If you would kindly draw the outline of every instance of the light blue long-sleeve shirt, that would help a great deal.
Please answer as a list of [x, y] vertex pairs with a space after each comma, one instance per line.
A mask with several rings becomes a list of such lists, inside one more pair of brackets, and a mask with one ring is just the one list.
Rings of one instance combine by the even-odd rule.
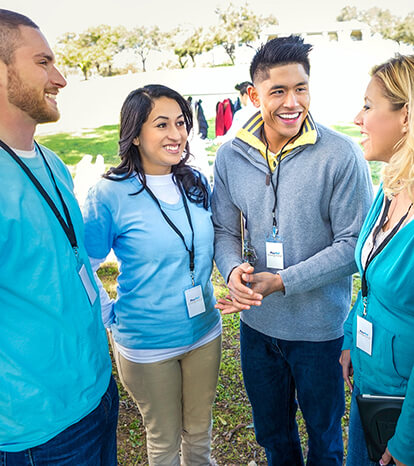
[[[117, 296], [110, 325], [115, 341], [129, 349], [152, 349], [171, 348], [193, 344], [211, 330], [220, 321], [220, 313], [214, 309], [215, 300], [210, 279], [213, 255], [213, 229], [210, 211], [189, 201], [188, 205], [195, 232], [195, 284], [202, 287], [206, 312], [190, 318], [187, 309], [184, 292], [192, 286], [189, 264], [189, 255], [182, 241], [166, 222], [156, 204], [146, 191], [133, 195], [143, 187], [135, 176], [122, 181], [101, 180], [90, 190], [83, 209], [85, 224], [85, 242], [89, 255], [96, 258], [106, 257], [112, 247], [118, 260], [120, 272], [118, 279]], [[187, 247], [191, 246], [191, 231], [181, 198], [175, 205], [160, 201], [163, 210], [183, 234]]]

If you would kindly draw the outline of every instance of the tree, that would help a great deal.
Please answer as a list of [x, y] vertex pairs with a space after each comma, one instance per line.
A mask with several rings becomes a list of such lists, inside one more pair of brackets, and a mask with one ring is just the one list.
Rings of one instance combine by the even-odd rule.
[[71, 33], [65, 33], [58, 41], [58, 56], [61, 63], [70, 68], [80, 67], [85, 79], [88, 79], [91, 69], [95, 66], [98, 73], [102, 75], [112, 75], [112, 66], [115, 55], [119, 53], [123, 48], [123, 39], [126, 33], [125, 27], [113, 27], [106, 25], [98, 25], [100, 26], [91, 27], [79, 34]]
[[91, 51], [92, 50], [82, 47], [80, 38], [74, 33], [67, 32], [58, 39], [57, 48], [57, 55], [58, 63], [70, 69], [79, 68], [81, 70], [85, 80], [87, 80], [91, 69], [93, 67], [94, 61]]
[[185, 68], [186, 65], [188, 61], [188, 54], [186, 49], [179, 46], [176, 46], [174, 49], [174, 54], [177, 56], [179, 64], [181, 69]]
[[409, 13], [404, 19], [393, 15], [389, 10], [383, 10], [377, 7], [373, 7], [367, 10], [358, 11], [355, 7], [345, 6], [341, 11], [337, 18], [338, 21], [345, 21], [355, 19], [368, 24], [373, 34], [377, 33], [386, 39], [390, 39], [410, 45], [414, 45], [414, 12]]
[[127, 48], [131, 49], [134, 53], [140, 57], [142, 65], [142, 71], [146, 72], [146, 61], [151, 51], [158, 51], [160, 48], [162, 36], [158, 27], [159, 26], [153, 26], [149, 27], [143, 26], [141, 27], [137, 27], [132, 30], [127, 32], [124, 43]]
[[399, 23], [395, 28], [394, 36], [394, 40], [410, 45], [414, 46], [414, 12], [411, 12], [402, 20]]
[[124, 49], [123, 41], [126, 34], [126, 30], [123, 26], [114, 27], [104, 24], [97, 26], [88, 28], [85, 32], [80, 34], [79, 38], [83, 48], [88, 49], [98, 73], [102, 75], [111, 76], [114, 57]]
[[395, 31], [395, 26], [399, 23], [399, 18], [395, 17], [389, 10], [383, 10], [377, 7], [373, 7], [369, 9], [362, 12], [360, 20], [364, 22], [370, 26], [372, 33], [377, 33], [388, 39], [392, 39], [394, 35]]
[[213, 44], [210, 39], [205, 33], [202, 27], [183, 30], [181, 27], [173, 30], [170, 34], [170, 43], [175, 55], [177, 56], [181, 68], [185, 67], [188, 61], [188, 56], [192, 61], [194, 67], [195, 65], [195, 57], [213, 48]]
[[359, 13], [356, 7], [354, 6], [346, 6], [341, 9], [341, 10], [339, 14], [336, 19], [337, 21], [341, 22], [355, 20], [359, 20]]
[[226, 10], [218, 8], [214, 12], [218, 15], [219, 21], [218, 26], [212, 29], [213, 41], [218, 45], [222, 46], [234, 65], [235, 53], [236, 47], [243, 44], [250, 45], [259, 38], [261, 32], [266, 26], [279, 24], [277, 19], [272, 15], [266, 17], [259, 15], [252, 11], [247, 3], [241, 6], [236, 6], [230, 3]]

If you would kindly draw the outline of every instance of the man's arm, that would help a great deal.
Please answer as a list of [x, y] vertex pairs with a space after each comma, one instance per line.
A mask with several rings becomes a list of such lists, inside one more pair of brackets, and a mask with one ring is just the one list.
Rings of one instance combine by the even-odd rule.
[[279, 272], [285, 288], [285, 292], [287, 296], [298, 293], [307, 292], [338, 280], [355, 272], [356, 268], [354, 257], [355, 245], [364, 219], [372, 202], [372, 185], [368, 167], [362, 156], [356, 153], [343, 168], [337, 172], [329, 204], [329, 216], [333, 239], [332, 244], [305, 260], [289, 267]]
[[214, 168], [214, 186], [211, 205], [215, 236], [215, 262], [220, 272], [226, 281], [228, 281], [230, 273], [234, 268], [242, 264], [241, 247], [240, 211], [231, 198], [228, 190], [227, 179], [227, 175], [223, 161], [219, 155], [225, 156], [219, 148]]
[[255, 270], [242, 260], [241, 253], [242, 244], [241, 239], [241, 228], [240, 211], [231, 198], [228, 188], [227, 175], [224, 164], [220, 156], [221, 149], [216, 158], [214, 170], [214, 188], [212, 198], [212, 205], [213, 221], [215, 233], [215, 262], [220, 272], [228, 284], [231, 296], [229, 299], [219, 300], [217, 307], [230, 313], [249, 309], [251, 305], [261, 305], [262, 295], [255, 293], [248, 287], [242, 279], [242, 275], [246, 272], [251, 273]]

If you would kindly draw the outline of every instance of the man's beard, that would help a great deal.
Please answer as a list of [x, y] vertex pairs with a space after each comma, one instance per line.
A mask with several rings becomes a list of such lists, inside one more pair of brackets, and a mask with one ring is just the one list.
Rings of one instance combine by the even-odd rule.
[[58, 110], [50, 107], [47, 102], [45, 96], [45, 91], [43, 90], [40, 92], [34, 88], [23, 83], [16, 70], [12, 66], [8, 66], [8, 100], [13, 105], [29, 115], [37, 123], [55, 122], [59, 119], [60, 115]]

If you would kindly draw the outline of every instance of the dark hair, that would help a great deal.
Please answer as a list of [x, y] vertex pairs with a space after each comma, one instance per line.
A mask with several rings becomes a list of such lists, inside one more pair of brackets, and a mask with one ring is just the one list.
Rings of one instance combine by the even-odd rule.
[[244, 82], [237, 84], [236, 83], [235, 89], [239, 91], [242, 96], [246, 94], [249, 86], [253, 86], [253, 84], [252, 83], [248, 81], [244, 81]]
[[27, 17], [16, 12], [4, 9], [0, 9], [0, 58], [7, 66], [11, 63], [13, 59], [14, 52], [17, 47], [21, 34], [19, 28], [21, 26], [27, 26], [36, 29], [40, 28], [31, 20]]
[[258, 79], [266, 79], [268, 76], [268, 70], [276, 66], [297, 63], [302, 64], [308, 77], [310, 72], [310, 64], [308, 54], [312, 49], [312, 45], [304, 43], [303, 39], [299, 36], [293, 35], [276, 38], [269, 41], [260, 47], [253, 58], [250, 67], [250, 75], [253, 82]]
[[[120, 124], [119, 153], [122, 162], [116, 167], [111, 167], [103, 176], [108, 179], [115, 181], [121, 181], [137, 174], [143, 188], [133, 194], [139, 194], [146, 187], [146, 180], [139, 149], [133, 142], [135, 138], [139, 137], [142, 128], [154, 106], [154, 101], [162, 97], [166, 97], [175, 100], [181, 108], [187, 132], [189, 134], [193, 125], [192, 110], [187, 100], [174, 90], [162, 85], [155, 84], [136, 89], [128, 95], [121, 109]], [[189, 200], [197, 204], [202, 204], [207, 210], [209, 203], [207, 182], [201, 174], [186, 164], [190, 156], [189, 145], [187, 140], [184, 152], [184, 156], [178, 164], [172, 166], [173, 181], [180, 184]]]

